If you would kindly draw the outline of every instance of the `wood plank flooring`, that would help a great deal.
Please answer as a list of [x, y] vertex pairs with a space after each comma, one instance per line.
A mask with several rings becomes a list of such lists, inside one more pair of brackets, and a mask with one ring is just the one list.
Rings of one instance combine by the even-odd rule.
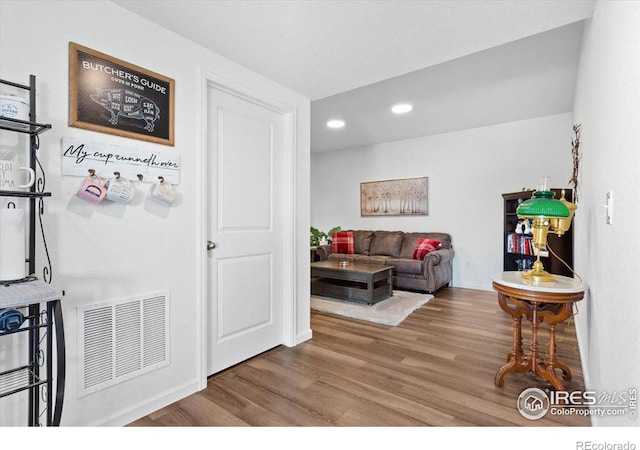
[[[498, 388], [493, 383], [494, 374], [504, 363], [511, 344], [511, 318], [498, 307], [496, 293], [457, 288], [447, 288], [438, 292], [435, 298], [408, 317], [400, 326], [390, 327], [313, 312], [311, 319], [313, 339], [293, 348], [281, 346], [211, 377], [205, 389], [134, 422], [131, 426], [547, 426], [591, 426], [588, 417], [548, 415], [537, 421], [526, 420], [517, 411], [516, 400], [521, 391], [528, 387], [549, 387], [525, 374], [507, 374], [504, 387]], [[573, 379], [566, 384], [569, 391], [584, 389], [578, 348], [572, 321], [557, 326], [558, 358], [572, 369]], [[524, 344], [528, 347], [528, 324], [523, 324]], [[538, 341], [544, 345], [547, 341], [546, 326]]]

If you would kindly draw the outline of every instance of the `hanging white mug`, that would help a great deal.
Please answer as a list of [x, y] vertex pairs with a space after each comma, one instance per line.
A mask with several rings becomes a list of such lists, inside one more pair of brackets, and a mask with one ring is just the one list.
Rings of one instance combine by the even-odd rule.
[[[35, 182], [35, 171], [28, 167], [21, 167], [11, 160], [0, 160], [0, 190], [7, 190], [14, 191], [21, 188], [30, 188]], [[20, 179], [21, 181], [20, 170], [28, 172], [29, 178], [25, 184], [21, 184]]]
[[131, 203], [134, 197], [135, 193], [135, 189], [128, 179], [119, 177], [119, 176], [109, 181], [106, 195], [105, 199], [112, 201], [125, 204]]
[[150, 194], [151, 198], [157, 201], [166, 205], [170, 205], [174, 202], [176, 195], [175, 191], [170, 183], [159, 176], [159, 181], [152, 186]]

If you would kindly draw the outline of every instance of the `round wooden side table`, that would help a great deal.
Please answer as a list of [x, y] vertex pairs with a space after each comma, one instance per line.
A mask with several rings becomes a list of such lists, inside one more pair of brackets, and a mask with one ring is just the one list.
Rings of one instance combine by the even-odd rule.
[[[550, 382], [557, 391], [565, 390], [565, 386], [555, 373], [555, 369], [561, 369], [564, 380], [571, 380], [571, 372], [569, 368], [557, 360], [555, 329], [557, 324], [573, 316], [573, 304], [583, 299], [586, 285], [575, 279], [554, 274], [555, 282], [536, 282], [522, 279], [521, 272], [503, 272], [492, 277], [493, 287], [497, 292], [500, 307], [513, 318], [513, 338], [511, 350], [507, 356], [507, 362], [495, 375], [494, 382], [496, 386], [503, 386], [505, 374], [512, 372], [529, 372], [541, 379]], [[549, 326], [548, 354], [544, 361], [540, 355], [538, 343], [538, 332], [539, 324], [545, 321]], [[530, 352], [523, 353], [521, 325], [523, 316], [531, 322], [531, 335]]]

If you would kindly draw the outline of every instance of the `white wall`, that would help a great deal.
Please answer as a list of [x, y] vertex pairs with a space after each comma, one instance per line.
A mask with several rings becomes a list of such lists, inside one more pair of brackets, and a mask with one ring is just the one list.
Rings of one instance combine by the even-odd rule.
[[[197, 276], [203, 248], [199, 233], [199, 183], [201, 87], [203, 69], [220, 74], [244, 86], [267, 85], [281, 93], [280, 101], [297, 108], [296, 203], [298, 242], [296, 326], [294, 334], [299, 340], [310, 337], [308, 295], [309, 103], [307, 99], [144, 19], [110, 2], [46, 1], [36, 2], [2, 1], [0, 19], [1, 78], [28, 84], [29, 73], [37, 76], [39, 121], [52, 123], [53, 128], [41, 136], [40, 157], [47, 173], [47, 190], [54, 194], [46, 203], [45, 226], [53, 261], [54, 283], [66, 291], [63, 306], [67, 344], [67, 385], [62, 425], [123, 424], [197, 390], [201, 379], [198, 312], [202, 282]], [[68, 127], [68, 44], [70, 40], [175, 79], [176, 83], [175, 108], [175, 148]], [[142, 294], [168, 288], [171, 294], [171, 364], [167, 367], [82, 398], [77, 398], [76, 306]], [[81, 178], [61, 176], [61, 140], [62, 136], [81, 137], [90, 141], [136, 148], [177, 152], [181, 157], [181, 183], [177, 188], [181, 198], [169, 211], [141, 204], [124, 207], [117, 204], [90, 205], [73, 196]], [[4, 409], [3, 420], [9, 415]]]
[[[571, 153], [572, 117], [570, 113], [556, 115], [443, 134], [325, 153], [312, 153], [311, 176], [311, 224], [325, 231], [335, 226], [343, 228], [446, 232], [452, 234], [452, 242], [456, 253], [453, 263], [453, 286], [491, 290], [491, 274], [502, 271], [503, 201], [501, 194], [536, 187], [540, 176], [550, 175], [552, 187], [566, 187], [571, 174]], [[429, 215], [409, 217], [360, 217], [360, 182], [416, 177], [429, 176]]]
[[[573, 120], [582, 124], [579, 205], [576, 217], [576, 268], [586, 276], [589, 289], [576, 320], [586, 384], [589, 389], [609, 392], [640, 388], [640, 366], [638, 362], [640, 343], [640, 304], [637, 287], [640, 270], [640, 237], [637, 226], [640, 222], [640, 188], [638, 183], [640, 171], [640, 83], [640, 56], [638, 52], [640, 40], [640, 2], [601, 1], [596, 4], [593, 17], [586, 27], [579, 70]], [[627, 417], [594, 418], [594, 424], [627, 426], [640, 423]], [[614, 192], [613, 225], [607, 225], [604, 205], [608, 191]]]

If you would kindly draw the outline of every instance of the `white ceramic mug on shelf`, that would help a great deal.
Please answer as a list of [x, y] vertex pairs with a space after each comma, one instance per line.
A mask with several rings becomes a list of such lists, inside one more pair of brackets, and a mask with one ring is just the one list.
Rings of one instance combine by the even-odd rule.
[[[30, 188], [35, 182], [35, 171], [28, 167], [22, 167], [10, 160], [0, 160], [0, 190], [13, 191], [25, 188]], [[21, 171], [27, 172], [28, 176], [28, 181], [22, 185], [21, 182]]]
[[17, 119], [27, 121], [29, 120], [29, 103], [22, 98], [14, 94], [7, 92], [0, 92], [0, 117], [5, 117], [13, 119]]

